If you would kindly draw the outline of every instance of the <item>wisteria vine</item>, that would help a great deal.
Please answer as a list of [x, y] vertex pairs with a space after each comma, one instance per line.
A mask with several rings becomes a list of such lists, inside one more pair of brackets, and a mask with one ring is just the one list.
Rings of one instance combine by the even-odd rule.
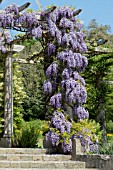
[[[57, 147], [60, 143], [64, 152], [72, 152], [72, 136], [71, 132], [72, 124], [67, 117], [64, 107], [66, 102], [67, 106], [71, 107], [73, 113], [73, 117], [79, 120], [88, 119], [89, 115], [88, 111], [84, 108], [83, 104], [86, 103], [87, 94], [83, 77], [79, 74], [84, 71], [88, 63], [86, 58], [83, 54], [86, 52], [87, 48], [84, 42], [84, 37], [82, 31], [82, 23], [76, 18], [77, 10], [73, 10], [69, 7], [56, 8], [53, 12], [44, 15], [44, 11], [40, 12], [19, 12], [19, 9], [16, 4], [8, 6], [3, 13], [0, 13], [0, 26], [1, 30], [0, 37], [0, 51], [5, 53], [7, 49], [7, 45], [11, 45], [10, 44], [12, 40], [10, 35], [7, 30], [10, 29], [19, 31], [24, 32], [28, 35], [37, 39], [43, 38], [44, 34], [45, 41], [42, 41], [47, 62], [50, 58], [51, 63], [47, 68], [45, 73], [47, 78], [44, 82], [43, 89], [47, 97], [49, 103], [54, 110], [50, 125], [50, 131], [46, 135], [46, 140], [51, 141], [52, 145]], [[95, 146], [91, 139], [86, 140], [82, 134], [76, 134], [75, 137], [80, 139], [83, 146], [89, 141], [90, 150], [94, 150]], [[44, 32], [46, 29], [46, 33]], [[45, 22], [42, 21], [45, 20]]]
[[[52, 57], [52, 62], [49, 66], [46, 71], [46, 76], [47, 78], [43, 84], [43, 88], [45, 93], [50, 99], [50, 104], [54, 110], [53, 117], [51, 118], [50, 129], [46, 136], [46, 140], [50, 141], [54, 147], [60, 144], [65, 153], [72, 151], [72, 137], [71, 130], [72, 124], [67, 118], [65, 111], [64, 112], [65, 103], [72, 109], [73, 113], [73, 117], [79, 120], [88, 119], [89, 115], [88, 111], [84, 108], [83, 104], [86, 103], [87, 94], [83, 77], [81, 77], [80, 72], [83, 72], [88, 63], [87, 58], [83, 54], [86, 52], [87, 48], [84, 42], [83, 34], [81, 30], [82, 24], [75, 16], [76, 10], [73, 10], [69, 7], [65, 7], [61, 8], [57, 8], [54, 12], [47, 16], [47, 23], [50, 43], [49, 41], [46, 51], [48, 53], [47, 57]], [[86, 143], [89, 144], [90, 148], [89, 150], [91, 151], [95, 150], [95, 146], [91, 139], [87, 138], [86, 140], [82, 134], [76, 134], [75, 137], [80, 139], [82, 145], [85, 146]]]

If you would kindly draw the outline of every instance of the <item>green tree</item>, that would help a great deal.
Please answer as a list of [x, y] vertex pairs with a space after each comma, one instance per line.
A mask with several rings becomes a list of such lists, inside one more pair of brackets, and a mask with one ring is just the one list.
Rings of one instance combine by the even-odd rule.
[[25, 48], [18, 56], [19, 58], [23, 58], [29, 60], [30, 58], [34, 60], [35, 62], [35, 64], [20, 64], [20, 66], [22, 74], [22, 80], [24, 88], [25, 93], [26, 91], [26, 96], [23, 101], [22, 108], [23, 106], [23, 116], [24, 120], [28, 121], [31, 119], [45, 119], [45, 113], [44, 109], [45, 105], [45, 96], [43, 93], [42, 87], [45, 75], [44, 77], [43, 58], [43, 56], [39, 55], [38, 57], [38, 51], [39, 53], [42, 49], [42, 47], [39, 41], [34, 40], [31, 38], [32, 39], [28, 39], [21, 43], [22, 44], [26, 47]]
[[13, 125], [14, 129], [14, 136], [17, 133], [18, 134], [22, 126], [23, 120], [24, 122], [23, 118], [23, 115], [22, 110], [23, 112], [22, 106], [23, 100], [26, 96], [26, 93], [25, 93], [22, 81], [22, 74], [20, 70], [20, 65], [19, 67], [18, 63], [14, 63], [13, 66], [13, 106], [14, 104], [13, 108], [14, 116], [14, 121]]
[[84, 77], [85, 77], [87, 86], [88, 94], [87, 107], [90, 113], [90, 117], [91, 119], [95, 119], [97, 121], [101, 124], [101, 127], [105, 133], [103, 136], [104, 141], [106, 141], [106, 116], [107, 118], [109, 114], [113, 114], [112, 113], [108, 113], [113, 109], [113, 106], [111, 110], [109, 108], [109, 101], [113, 99], [113, 93], [110, 97], [111, 85], [109, 84], [110, 76], [109, 72], [110, 73], [112, 72], [111, 68], [113, 64], [113, 55], [112, 48], [113, 36], [110, 32], [110, 27], [105, 25], [105, 26], [100, 25], [95, 21], [97, 20], [92, 20], [89, 25], [87, 30], [85, 31], [86, 35], [86, 40], [88, 47], [88, 66], [86, 69]]

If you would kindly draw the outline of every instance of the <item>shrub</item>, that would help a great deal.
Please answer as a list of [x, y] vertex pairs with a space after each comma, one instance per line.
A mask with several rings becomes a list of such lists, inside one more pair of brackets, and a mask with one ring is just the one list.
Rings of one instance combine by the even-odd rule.
[[100, 144], [99, 147], [99, 152], [100, 154], [104, 154], [113, 155], [113, 141], [109, 141], [111, 142], [104, 144]]
[[41, 138], [43, 141], [43, 135], [47, 130], [48, 132], [48, 122], [39, 120], [33, 120], [29, 122], [24, 122], [22, 126], [21, 131], [19, 135], [20, 136], [16, 136], [16, 143], [17, 147], [25, 148], [29, 148], [42, 147], [42, 144], [40, 147], [39, 144]]
[[107, 122], [107, 133], [113, 133], [113, 122], [110, 120], [111, 121]]

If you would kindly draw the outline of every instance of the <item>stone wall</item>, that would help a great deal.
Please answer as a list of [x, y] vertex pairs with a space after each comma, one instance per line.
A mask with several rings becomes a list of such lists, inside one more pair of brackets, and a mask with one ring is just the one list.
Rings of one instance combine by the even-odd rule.
[[73, 139], [73, 144], [72, 155], [71, 153], [72, 157], [72, 160], [77, 161], [85, 162], [86, 164], [86, 168], [96, 168], [102, 170], [113, 170], [113, 155], [109, 156], [111, 155], [101, 155], [97, 154], [99, 155], [94, 154], [90, 155], [84, 153], [84, 151], [83, 147], [82, 147], [80, 142], [79, 139]]
[[73, 158], [72, 156], [72, 160], [85, 162], [86, 164], [86, 168], [97, 168], [101, 170], [113, 170], [113, 156], [103, 155], [77, 155]]

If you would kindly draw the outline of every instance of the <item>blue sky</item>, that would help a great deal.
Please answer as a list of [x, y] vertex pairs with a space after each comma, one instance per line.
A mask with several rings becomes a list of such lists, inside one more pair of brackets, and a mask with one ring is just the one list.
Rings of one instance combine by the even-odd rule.
[[[43, 9], [46, 9], [46, 7], [52, 4], [56, 5], [57, 6], [64, 6], [64, 5], [76, 7], [77, 9], [81, 8], [82, 10], [81, 15], [80, 13], [79, 18], [83, 21], [86, 27], [90, 21], [95, 18], [99, 24], [106, 25], [110, 25], [112, 33], [113, 33], [113, 0], [40, 0], [40, 2], [42, 6]], [[14, 3], [21, 5], [26, 2], [31, 2], [31, 4], [29, 8], [31, 8], [35, 10], [39, 9], [38, 8], [37, 4], [36, 4], [35, 0], [3, 0], [3, 1], [0, 5], [0, 9], [4, 9], [7, 5]]]

